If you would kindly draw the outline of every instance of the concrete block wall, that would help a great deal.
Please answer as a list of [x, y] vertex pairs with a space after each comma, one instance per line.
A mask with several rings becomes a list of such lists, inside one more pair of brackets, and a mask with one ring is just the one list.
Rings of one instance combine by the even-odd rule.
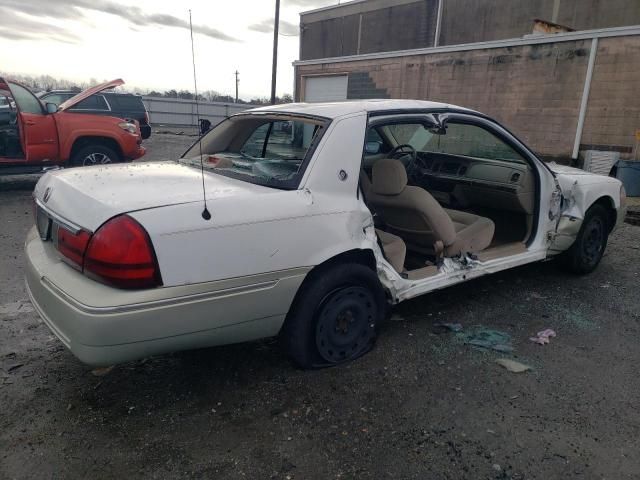
[[605, 146], [610, 150], [621, 151], [621, 158], [631, 158], [636, 132], [640, 130], [640, 36], [600, 39], [598, 47], [581, 144], [581, 150], [594, 149], [601, 149]]
[[640, 1], [636, 0], [443, 0], [443, 11], [440, 41], [440, 45], [451, 45], [521, 37], [532, 32], [533, 20], [537, 18], [561, 24], [576, 30], [583, 30], [607, 28], [640, 24]]
[[[298, 93], [302, 80], [302, 75], [340, 73], [367, 75], [381, 92], [379, 98], [414, 98], [451, 103], [481, 111], [500, 121], [543, 157], [567, 162], [571, 156], [577, 127], [580, 106], [592, 40], [577, 40], [568, 42], [389, 58], [315, 65], [301, 65], [297, 67]], [[634, 142], [635, 129], [640, 129], [640, 96], [637, 91], [640, 87], [640, 36], [600, 39], [582, 140], [583, 148], [621, 150], [623, 159], [628, 157]], [[357, 96], [348, 91], [350, 98], [372, 98]]]
[[380, 1], [380, 8], [372, 9], [367, 5], [362, 4], [354, 6], [345, 5], [344, 13], [338, 16], [317, 14], [312, 16], [312, 21], [303, 21], [301, 31], [301, 59], [324, 58], [433, 46], [437, 13], [437, 0], [396, 1], [386, 3]]
[[455, 104], [483, 112], [503, 123], [540, 154], [549, 157], [569, 157], [572, 151], [584, 78], [587, 66], [590, 40], [564, 43], [427, 55], [421, 55], [390, 59], [331, 64], [320, 66], [298, 66], [298, 74], [336, 73], [350, 71], [367, 72], [377, 87], [385, 89], [388, 97], [423, 99]]
[[[436, 20], [439, 0], [370, 0], [366, 2], [347, 3], [336, 7], [301, 15], [301, 60], [324, 58], [429, 47], [435, 45]], [[640, 25], [640, 0], [442, 0], [441, 29], [437, 45], [453, 45], [521, 37], [532, 32], [533, 22], [536, 18], [562, 24], [577, 30], [583, 30], [635, 25]]]

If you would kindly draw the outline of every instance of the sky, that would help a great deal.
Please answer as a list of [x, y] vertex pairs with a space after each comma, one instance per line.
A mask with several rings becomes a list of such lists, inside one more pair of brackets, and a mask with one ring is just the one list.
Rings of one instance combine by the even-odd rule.
[[[81, 82], [91, 79], [105, 80], [123, 78], [128, 89], [159, 90], [193, 90], [193, 73], [189, 27], [189, 8], [192, 12], [198, 87], [198, 91], [213, 90], [223, 94], [235, 95], [235, 70], [240, 72], [240, 97], [244, 99], [270, 96], [275, 0], [135, 0], [0, 0], [0, 71], [36, 75], [44, 74]], [[298, 28], [300, 12], [338, 3], [338, 0], [281, 0], [277, 94], [293, 93], [293, 61], [298, 58], [299, 46]]]

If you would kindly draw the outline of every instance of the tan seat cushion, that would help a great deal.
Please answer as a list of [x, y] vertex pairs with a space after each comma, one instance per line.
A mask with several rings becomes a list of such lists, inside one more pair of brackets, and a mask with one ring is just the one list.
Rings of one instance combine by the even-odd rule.
[[376, 233], [382, 245], [385, 256], [388, 261], [396, 271], [400, 273], [404, 270], [404, 263], [406, 255], [406, 246], [404, 241], [400, 237], [378, 229], [376, 229]]
[[446, 209], [445, 210], [453, 222], [456, 233], [455, 241], [451, 244], [445, 245], [444, 256], [454, 256], [464, 252], [473, 253], [482, 251], [490, 245], [495, 231], [495, 225], [493, 221], [487, 218], [461, 211]]
[[371, 191], [367, 200], [386, 224], [388, 230], [399, 236], [408, 244], [410, 249], [421, 252], [434, 253], [435, 242], [443, 242], [445, 256], [455, 256], [462, 252], [475, 253], [489, 246], [493, 237], [495, 226], [490, 219], [455, 210], [445, 210], [429, 192], [419, 187], [407, 185], [406, 170], [400, 161], [392, 159], [381, 159], [373, 166]]

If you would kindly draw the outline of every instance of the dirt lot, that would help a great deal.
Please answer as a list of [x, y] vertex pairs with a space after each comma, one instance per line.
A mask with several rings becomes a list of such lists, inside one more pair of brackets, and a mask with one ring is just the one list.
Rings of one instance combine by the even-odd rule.
[[[186, 352], [119, 366], [100, 378], [76, 360], [48, 330], [32, 310], [24, 288], [22, 243], [32, 223], [30, 193], [38, 177], [0, 177], [0, 478], [245, 478], [312, 479], [340, 478], [495, 479], [640, 478], [640, 379], [638, 375], [640, 326], [640, 227], [625, 225], [611, 237], [606, 256], [596, 272], [583, 278], [561, 273], [553, 263], [536, 264], [484, 278], [400, 305], [383, 328], [375, 350], [349, 366], [305, 373], [292, 367], [273, 341]], [[463, 335], [483, 325], [512, 335], [514, 355], [481, 350], [465, 344]], [[193, 138], [155, 134], [149, 144], [149, 158], [178, 155]], [[533, 371], [514, 375], [493, 362], [506, 356], [533, 366]], [[549, 326], [559, 335], [546, 346], [533, 345], [527, 338]], [[441, 332], [433, 325], [443, 321], [462, 323], [462, 333]]]

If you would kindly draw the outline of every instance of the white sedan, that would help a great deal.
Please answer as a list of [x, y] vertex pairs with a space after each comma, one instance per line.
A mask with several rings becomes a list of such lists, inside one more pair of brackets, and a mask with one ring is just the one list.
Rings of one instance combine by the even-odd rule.
[[319, 104], [293, 104], [261, 108], [235, 115], [215, 127], [176, 161], [92, 167], [48, 172], [35, 188], [36, 226], [26, 239], [27, 285], [33, 305], [53, 332], [83, 362], [93, 365], [108, 365], [166, 352], [247, 341], [279, 335], [292, 360], [304, 368], [333, 365], [357, 358], [371, 348], [388, 306], [453, 284], [558, 255], [564, 265], [576, 273], [589, 273], [600, 263], [610, 233], [624, 218], [625, 193], [619, 180], [544, 162], [504, 127], [481, 113], [450, 105], [422, 101], [386, 100]]

